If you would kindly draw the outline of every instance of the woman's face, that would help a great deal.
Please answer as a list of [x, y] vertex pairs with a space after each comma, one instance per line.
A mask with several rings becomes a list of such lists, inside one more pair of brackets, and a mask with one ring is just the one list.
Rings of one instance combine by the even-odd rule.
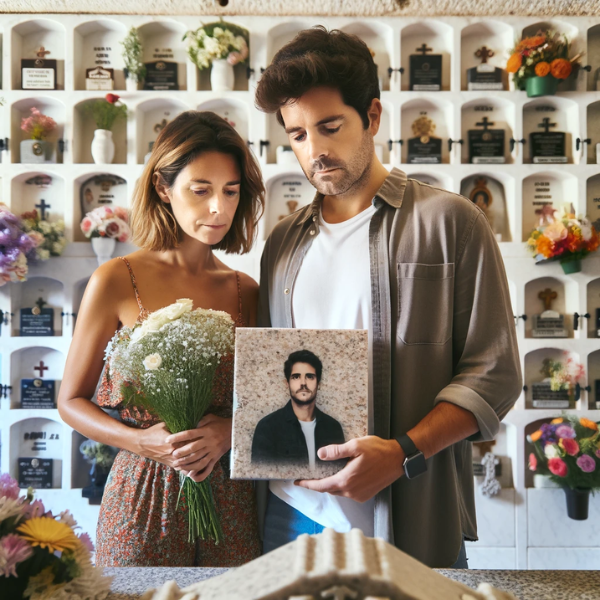
[[211, 246], [220, 243], [230, 229], [240, 198], [241, 175], [237, 160], [231, 155], [215, 151], [207, 151], [197, 157], [179, 173], [172, 188], [166, 192], [168, 199], [162, 194], [163, 200], [171, 203], [174, 215], [185, 236]]

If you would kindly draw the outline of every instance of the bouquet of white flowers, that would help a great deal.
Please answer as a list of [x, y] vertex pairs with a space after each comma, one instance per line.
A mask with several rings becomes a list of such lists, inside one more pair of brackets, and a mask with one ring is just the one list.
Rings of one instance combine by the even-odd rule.
[[220, 22], [204, 25], [194, 31], [188, 31], [182, 38], [188, 42], [187, 52], [191, 60], [201, 70], [210, 67], [213, 60], [225, 59], [233, 66], [245, 62], [249, 55], [248, 42], [248, 32], [243, 28], [227, 22], [221, 21]]
[[[192, 310], [192, 299], [180, 299], [175, 303], [152, 313], [145, 321], [132, 329], [124, 328], [117, 332], [107, 347], [106, 358], [111, 357], [111, 368], [120, 373], [124, 383], [121, 389], [125, 403], [146, 408], [163, 422], [172, 434], [196, 428], [211, 403], [214, 376], [222, 357], [232, 353], [234, 344], [234, 322], [227, 312], [200, 309]], [[181, 474], [181, 487], [189, 514], [189, 540], [212, 538], [218, 544], [223, 536], [216, 511], [209, 480], [198, 483]]]
[[21, 218], [26, 232], [38, 236], [39, 243], [36, 249], [36, 254], [38, 259], [43, 261], [47, 260], [52, 256], [60, 256], [64, 250], [67, 244], [65, 236], [65, 222], [61, 219], [55, 222], [51, 222], [41, 219], [36, 209], [32, 211], [21, 214]]

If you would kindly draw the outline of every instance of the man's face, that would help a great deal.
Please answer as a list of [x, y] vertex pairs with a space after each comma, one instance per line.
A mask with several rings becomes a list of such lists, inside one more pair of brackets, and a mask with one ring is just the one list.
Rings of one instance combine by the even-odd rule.
[[362, 183], [367, 181], [374, 158], [374, 144], [373, 137], [378, 131], [381, 112], [381, 102], [374, 100], [369, 111], [371, 125], [365, 131], [361, 117], [355, 109], [344, 104], [339, 90], [326, 87], [318, 87], [310, 90], [300, 98], [281, 108], [281, 113], [291, 146], [306, 176], [314, 187], [323, 195], [334, 196], [350, 193], [362, 187]]
[[297, 363], [292, 366], [290, 378], [288, 384], [291, 399], [296, 404], [300, 406], [306, 406], [315, 401], [318, 389], [318, 384], [316, 370], [310, 365], [306, 363]]

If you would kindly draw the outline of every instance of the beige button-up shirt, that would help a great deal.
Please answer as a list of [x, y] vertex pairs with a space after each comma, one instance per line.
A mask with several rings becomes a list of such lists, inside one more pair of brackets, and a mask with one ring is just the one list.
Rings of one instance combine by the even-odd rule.
[[[370, 254], [372, 313], [374, 434], [387, 440], [412, 428], [441, 401], [453, 403], [475, 414], [480, 431], [471, 438], [451, 446], [427, 460], [427, 472], [413, 481], [403, 477], [377, 495], [375, 502], [375, 534], [432, 567], [448, 567], [457, 560], [462, 538], [477, 540], [471, 442], [494, 439], [501, 420], [514, 404], [523, 387], [515, 328], [505, 270], [499, 249], [484, 212], [462, 196], [408, 178], [403, 171], [394, 168], [373, 199], [376, 211], [370, 222]], [[264, 327], [292, 327], [292, 290], [305, 253], [319, 232], [319, 213], [322, 196], [317, 194], [313, 203], [278, 223], [267, 241], [262, 258], [258, 325]]]

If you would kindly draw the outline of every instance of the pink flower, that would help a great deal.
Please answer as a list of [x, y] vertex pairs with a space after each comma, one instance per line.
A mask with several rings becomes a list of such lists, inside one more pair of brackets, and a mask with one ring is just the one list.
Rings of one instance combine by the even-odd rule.
[[577, 457], [576, 464], [583, 472], [590, 473], [594, 471], [596, 466], [594, 459], [590, 455], [584, 454], [578, 458]]
[[566, 463], [560, 458], [552, 458], [548, 460], [548, 467], [552, 474], [556, 475], [560, 477], [565, 477], [568, 471]]
[[95, 551], [94, 545], [90, 537], [86, 532], [82, 533], [77, 536], [82, 543], [83, 545], [90, 553]]
[[26, 519], [35, 518], [43, 516], [46, 514], [46, 510], [42, 501], [38, 499], [29, 504], [24, 505], [24, 514]]
[[579, 445], [574, 439], [566, 438], [561, 438], [559, 441], [559, 445], [565, 452], [571, 456], [575, 456], [580, 450]]
[[576, 434], [573, 428], [565, 424], [563, 424], [558, 426], [555, 433], [558, 438], [567, 438], [572, 439], [576, 437]]
[[118, 222], [115, 219], [106, 223], [105, 229], [107, 237], [113, 237], [115, 238], [119, 236], [121, 229]]
[[15, 534], [9, 534], [0, 539], [0, 575], [7, 577], [12, 576], [17, 577], [16, 568], [17, 564], [26, 560], [32, 556], [33, 552], [28, 543], [21, 537]]
[[234, 66], [239, 63], [242, 59], [242, 57], [240, 53], [236, 51], [231, 51], [227, 58], [227, 61], [230, 65]]
[[598, 458], [600, 458], [600, 448], [599, 448], [595, 450], [595, 453]]
[[121, 219], [126, 222], [128, 222], [128, 213], [127, 209], [124, 208], [119, 206], [115, 206], [114, 208], [114, 212], [115, 216]]
[[530, 453], [529, 458], [529, 468], [532, 472], [537, 470], [537, 458], [534, 453]]
[[87, 234], [92, 228], [92, 221], [89, 217], [85, 217], [82, 221], [81, 224], [81, 228], [83, 233], [87, 235]]
[[19, 486], [17, 481], [11, 477], [8, 473], [0, 475], [0, 498], [5, 497], [15, 500], [18, 499], [20, 492]]

